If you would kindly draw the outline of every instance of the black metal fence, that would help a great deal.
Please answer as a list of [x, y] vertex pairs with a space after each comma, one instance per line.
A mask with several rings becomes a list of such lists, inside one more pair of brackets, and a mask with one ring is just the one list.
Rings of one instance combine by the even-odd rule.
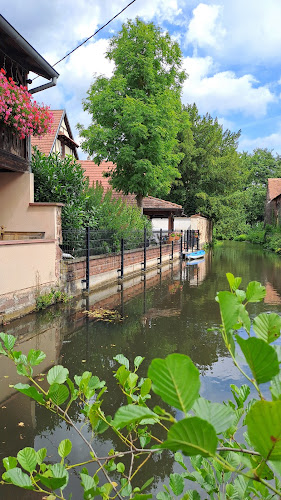
[[143, 253], [142, 260], [142, 269], [146, 272], [147, 255], [147, 251], [154, 248], [157, 249], [157, 254], [158, 264], [162, 265], [162, 256], [169, 254], [171, 261], [174, 256], [174, 252], [179, 252], [181, 255], [184, 250], [199, 249], [199, 231], [195, 230], [177, 231], [162, 231], [164, 230], [153, 231], [144, 229], [143, 231], [134, 231], [122, 239], [115, 233], [105, 230], [85, 228], [83, 229], [63, 230], [62, 235], [63, 242], [61, 246], [64, 258], [86, 258], [86, 272], [85, 281], [87, 290], [89, 287], [89, 262], [91, 256], [111, 256], [116, 262], [116, 268], [118, 268], [119, 277], [123, 279], [124, 271], [124, 267], [140, 262], [136, 251], [140, 249]]

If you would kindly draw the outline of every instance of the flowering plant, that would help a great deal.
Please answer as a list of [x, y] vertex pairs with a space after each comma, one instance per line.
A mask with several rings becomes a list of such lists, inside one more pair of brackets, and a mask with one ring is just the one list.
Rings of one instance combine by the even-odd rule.
[[24, 139], [26, 136], [35, 135], [41, 135], [51, 131], [51, 125], [53, 121], [53, 116], [48, 107], [43, 105], [38, 105], [37, 102], [32, 100], [33, 99], [27, 88], [21, 85], [19, 86], [14, 82], [12, 78], [7, 78], [5, 70], [2, 68], [0, 71], [0, 121], [9, 126], [19, 135], [20, 139]]

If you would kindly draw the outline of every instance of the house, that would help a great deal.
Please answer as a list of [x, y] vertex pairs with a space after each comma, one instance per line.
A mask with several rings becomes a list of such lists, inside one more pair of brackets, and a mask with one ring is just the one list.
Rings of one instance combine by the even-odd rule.
[[[34, 203], [34, 192], [33, 175], [30, 171], [30, 137], [21, 139], [2, 121], [0, 125], [0, 323], [27, 313], [35, 308], [36, 298], [40, 293], [45, 293], [57, 285], [59, 278], [60, 253], [59, 244], [61, 237], [60, 214], [62, 204]], [[30, 93], [35, 93], [55, 85], [59, 74], [9, 23], [4, 17], [0, 15], [0, 65], [14, 81], [16, 85], [33, 83], [28, 78], [29, 71], [45, 78], [48, 82], [39, 86], [32, 86]]]
[[43, 153], [48, 156], [50, 154], [55, 153], [59, 153], [61, 158], [63, 158], [67, 155], [71, 155], [78, 160], [78, 156], [77, 149], [79, 145], [75, 143], [72, 132], [70, 127], [68, 118], [65, 110], [51, 110], [53, 115], [54, 119], [51, 132], [43, 135], [39, 137], [37, 136], [31, 136], [31, 144], [32, 148], [36, 147]]
[[269, 178], [268, 183], [266, 200], [265, 211], [265, 223], [268, 224], [275, 225], [275, 224], [279, 225], [281, 221], [281, 178]]
[[[174, 230], [174, 221], [175, 217], [181, 217], [183, 214], [183, 210], [182, 206], [171, 202], [150, 196], [148, 196], [143, 198], [143, 214], [152, 220], [152, 227], [156, 229]], [[104, 176], [103, 174], [108, 172], [114, 168], [114, 164], [111, 162], [101, 162], [100, 165], [96, 165], [92, 160], [85, 160], [83, 161], [79, 161], [85, 173], [85, 176], [89, 178], [89, 182], [90, 186], [94, 185], [97, 183], [103, 186], [104, 190], [106, 191], [112, 188], [109, 182], [109, 178]], [[121, 199], [129, 205], [133, 206], [137, 206], [136, 197], [132, 194], [125, 195], [124, 193], [113, 190], [112, 193], [113, 198], [117, 199]]]

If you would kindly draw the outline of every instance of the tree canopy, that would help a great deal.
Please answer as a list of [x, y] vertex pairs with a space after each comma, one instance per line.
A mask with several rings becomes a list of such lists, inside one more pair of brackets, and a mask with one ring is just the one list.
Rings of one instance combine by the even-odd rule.
[[78, 125], [83, 142], [82, 149], [92, 155], [94, 160], [99, 163], [103, 160], [112, 161], [117, 167], [110, 172], [112, 188], [128, 193], [135, 193], [139, 206], [141, 206], [143, 197], [149, 195], [163, 195], [169, 192], [171, 184], [179, 174], [177, 166], [183, 156], [177, 149], [177, 135], [180, 125], [181, 103], [180, 99], [181, 87], [186, 75], [181, 69], [182, 55], [178, 44], [170, 38], [168, 33], [163, 34], [153, 23], [145, 23], [138, 18], [123, 25], [122, 30], [110, 40], [110, 45], [106, 57], [116, 63], [113, 75], [110, 79], [99, 75], [89, 89], [87, 98], [83, 102], [84, 109], [92, 115], [92, 122], [88, 128]]

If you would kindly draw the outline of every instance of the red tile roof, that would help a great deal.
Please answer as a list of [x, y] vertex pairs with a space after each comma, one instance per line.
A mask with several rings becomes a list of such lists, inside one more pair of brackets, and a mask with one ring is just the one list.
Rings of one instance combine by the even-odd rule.
[[281, 178], [269, 178], [268, 181], [268, 193], [269, 201], [273, 200], [275, 198], [281, 194]]
[[[79, 161], [85, 172], [85, 176], [89, 178], [90, 186], [95, 185], [97, 182], [102, 185], [105, 191], [113, 188], [112, 187], [109, 182], [110, 178], [102, 176], [104, 172], [108, 172], [116, 167], [112, 162], [101, 162], [100, 166], [90, 160]], [[165, 200], [160, 199], [150, 196], [143, 198], [143, 208], [149, 210], [182, 210], [182, 206]], [[136, 199], [133, 194], [125, 195], [124, 193], [113, 190], [113, 198], [120, 198], [124, 201], [129, 205], [136, 206]]]
[[61, 122], [62, 117], [64, 112], [64, 110], [54, 110], [50, 111], [52, 112], [54, 119], [51, 132], [44, 135], [40, 137], [34, 136], [31, 137], [31, 145], [32, 147], [36, 146], [41, 152], [47, 155], [49, 155], [50, 154], [56, 137], [58, 132], [58, 128]]

